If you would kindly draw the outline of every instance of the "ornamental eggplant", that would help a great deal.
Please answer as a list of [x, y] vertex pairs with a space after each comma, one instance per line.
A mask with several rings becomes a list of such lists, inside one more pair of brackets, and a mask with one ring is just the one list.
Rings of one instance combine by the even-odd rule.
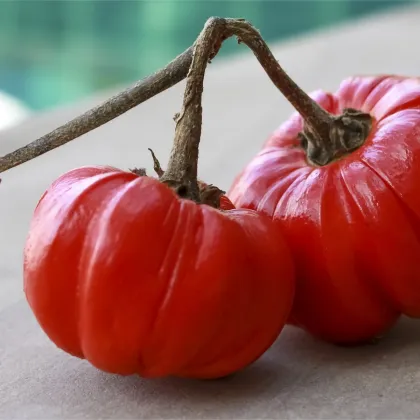
[[58, 347], [77, 357], [86, 359], [96, 367], [105, 371], [125, 375], [137, 373], [147, 378], [170, 375], [201, 378], [214, 378], [226, 376], [252, 363], [268, 349], [280, 333], [288, 318], [292, 305], [295, 286], [293, 260], [281, 232], [280, 224], [254, 211], [236, 209], [219, 188], [197, 181], [197, 164], [202, 118], [201, 100], [205, 67], [215, 44], [205, 34], [213, 28], [210, 23], [197, 41], [185, 93], [182, 116], [177, 121], [174, 144], [167, 170], [161, 173], [158, 179], [146, 176], [143, 170], [124, 171], [110, 167], [96, 166], [74, 169], [59, 177], [42, 196], [34, 212], [24, 251], [24, 288], [29, 305], [43, 330]]
[[294, 84], [285, 86], [286, 95], [298, 111], [275, 131], [257, 155], [236, 178], [228, 194], [235, 206], [256, 210], [281, 222], [295, 260], [297, 283], [296, 296], [289, 322], [305, 329], [316, 336], [335, 343], [352, 344], [367, 341], [387, 331], [402, 314], [417, 318], [420, 314], [420, 78], [383, 75], [376, 77], [354, 77], [344, 80], [335, 94], [316, 91], [309, 97]]

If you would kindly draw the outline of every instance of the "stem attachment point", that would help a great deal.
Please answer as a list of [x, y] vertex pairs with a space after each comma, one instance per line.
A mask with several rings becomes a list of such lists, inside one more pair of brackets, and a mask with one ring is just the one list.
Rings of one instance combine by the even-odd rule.
[[362, 146], [369, 135], [372, 127], [373, 121], [372, 117], [368, 114], [351, 108], [343, 109], [343, 114], [336, 116], [331, 115], [328, 125], [323, 127], [317, 126], [315, 128], [305, 121], [304, 129], [300, 134], [301, 145], [304, 149], [310, 162], [319, 166], [323, 166], [352, 152]]

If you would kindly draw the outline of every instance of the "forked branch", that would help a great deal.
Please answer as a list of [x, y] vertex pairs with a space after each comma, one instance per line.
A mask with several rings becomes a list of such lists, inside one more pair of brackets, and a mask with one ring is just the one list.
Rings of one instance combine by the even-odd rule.
[[[171, 62], [167, 67], [144, 79], [132, 87], [110, 99], [103, 104], [91, 110], [35, 141], [5, 156], [0, 159], [0, 173], [41, 155], [74, 139], [106, 123], [159, 93], [171, 87], [186, 77], [192, 60], [192, 47]], [[325, 131], [329, 122], [329, 114], [316, 104], [304, 93], [299, 88], [285, 72], [279, 64], [258, 31], [248, 22], [242, 19], [218, 18], [210, 18], [205, 25], [217, 23], [217, 29], [220, 34], [219, 39], [223, 40], [236, 35], [239, 42], [246, 44], [252, 51], [274, 84], [286, 97], [299, 112], [311, 116], [306, 123], [310, 125], [325, 126]], [[300, 96], [298, 101], [295, 93], [300, 91]]]

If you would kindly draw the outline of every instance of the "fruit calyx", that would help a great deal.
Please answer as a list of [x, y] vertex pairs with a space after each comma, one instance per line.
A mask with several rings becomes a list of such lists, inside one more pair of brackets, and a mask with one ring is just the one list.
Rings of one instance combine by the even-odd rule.
[[[205, 204], [217, 209], [220, 209], [220, 199], [226, 192], [211, 184], [207, 184], [197, 179], [199, 194], [199, 198], [196, 202], [200, 204]], [[173, 182], [170, 180], [166, 181], [162, 179], [165, 173], [160, 164], [160, 163], [152, 149], [149, 148], [154, 164], [154, 170], [157, 175], [159, 180], [175, 191], [180, 198], [184, 198], [191, 199], [191, 194], [189, 194], [187, 185], [177, 182]], [[146, 169], [144, 168], [133, 168], [128, 171], [140, 177], [147, 176]]]
[[350, 108], [344, 109], [342, 115], [333, 115], [326, 111], [294, 82], [277, 62], [271, 67], [266, 68], [268, 74], [275, 85], [302, 117], [304, 121], [303, 131], [299, 135], [301, 144], [305, 151], [309, 162], [318, 166], [323, 166], [355, 150], [365, 143], [373, 124], [373, 119], [369, 114]]
[[315, 122], [315, 124], [308, 123], [308, 120], [302, 115], [305, 121], [303, 131], [299, 134], [301, 145], [305, 151], [309, 162], [319, 166], [323, 166], [356, 150], [363, 145], [371, 130], [373, 121], [372, 117], [368, 114], [351, 108], [346, 108], [341, 115], [336, 116], [329, 114], [327, 119], [321, 123]]
[[[195, 200], [200, 204], [205, 204], [218, 209], [220, 208], [220, 199], [226, 192], [211, 184], [207, 184], [199, 180], [197, 180], [199, 194], [199, 199]], [[152, 149], [149, 148], [154, 164], [154, 170], [160, 180], [174, 190], [180, 198], [187, 198], [191, 199], [191, 195], [188, 190], [188, 185], [177, 182], [174, 182], [170, 180], [164, 180], [165, 171], [161, 167], [160, 163]], [[146, 174], [144, 169], [133, 169], [132, 172], [141, 176]]]

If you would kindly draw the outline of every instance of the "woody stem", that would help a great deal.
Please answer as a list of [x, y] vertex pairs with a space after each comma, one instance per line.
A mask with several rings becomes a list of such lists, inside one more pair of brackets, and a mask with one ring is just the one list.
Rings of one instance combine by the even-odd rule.
[[167, 168], [160, 180], [175, 189], [179, 195], [200, 203], [200, 191], [197, 179], [197, 171], [202, 122], [202, 96], [205, 71], [208, 63], [217, 53], [224, 39], [224, 19], [213, 18], [208, 20], [194, 45], [192, 62], [187, 77], [182, 109], [176, 120], [175, 136], [171, 153]]
[[303, 132], [301, 133], [302, 145], [306, 150], [308, 159], [311, 163], [318, 165], [324, 165], [358, 148], [366, 139], [371, 128], [372, 122], [371, 116], [352, 109], [344, 110], [343, 115], [338, 116], [332, 115], [323, 109], [304, 92], [288, 75], [279, 64], [258, 31], [248, 22], [242, 19], [209, 18], [194, 46], [193, 59], [188, 76], [182, 111], [177, 121], [175, 139], [168, 167], [162, 180], [183, 189], [188, 197], [198, 201], [197, 170], [197, 165], [202, 122], [202, 108], [201, 103], [205, 70], [208, 61], [216, 55], [224, 40], [234, 35], [238, 37], [238, 41], [246, 44], [252, 51], [274, 84], [302, 116], [305, 122]]
[[[333, 116], [326, 112], [305, 93], [299, 87], [285, 72], [278, 63], [259, 33], [251, 24], [242, 19], [210, 18], [200, 36], [210, 41], [217, 41], [209, 51], [209, 59], [216, 54], [223, 40], [235, 35], [250, 48], [274, 84], [286, 97], [301, 115], [305, 121], [305, 128], [302, 134], [302, 145], [306, 149], [309, 160], [316, 164], [322, 165], [360, 146], [368, 136], [372, 125], [372, 118], [368, 115], [352, 109], [344, 110], [342, 116]], [[134, 107], [176, 84], [184, 78], [191, 63], [193, 48], [190, 47], [164, 68], [142, 80], [133, 86], [42, 137], [0, 158], [0, 173], [26, 162], [65, 144], [119, 116]], [[188, 104], [187, 97], [191, 99], [194, 89], [192, 79], [190, 85], [190, 92], [184, 99], [184, 108], [181, 121], [185, 118], [191, 120], [194, 105]], [[196, 172], [196, 163], [185, 172], [193, 176]], [[201, 96], [201, 91], [192, 103], [197, 104]], [[204, 73], [205, 67], [200, 66], [195, 71]], [[196, 150], [189, 149], [198, 158], [198, 142]], [[179, 141], [181, 134], [177, 134], [174, 150]], [[195, 137], [201, 130], [201, 124], [195, 130]], [[186, 156], [187, 148], [182, 152], [179, 146], [180, 154]], [[184, 128], [177, 127], [177, 132], [184, 131]], [[172, 174], [175, 170], [179, 178], [180, 172], [172, 168]], [[171, 167], [176, 168], [175, 162], [171, 162]], [[195, 83], [197, 87], [199, 77]], [[195, 45], [198, 49], [198, 41]]]
[[257, 30], [248, 22], [238, 19], [225, 19], [227, 36], [236, 35], [239, 41], [245, 43], [252, 51], [273, 83], [300, 114], [304, 120], [304, 129], [301, 135], [302, 145], [306, 152], [309, 161], [316, 165], [325, 165], [338, 158], [356, 149], [362, 145], [368, 136], [373, 123], [371, 115], [352, 109], [344, 109], [343, 114], [338, 116], [332, 115], [323, 109], [304, 92], [288, 75], [279, 64]]

